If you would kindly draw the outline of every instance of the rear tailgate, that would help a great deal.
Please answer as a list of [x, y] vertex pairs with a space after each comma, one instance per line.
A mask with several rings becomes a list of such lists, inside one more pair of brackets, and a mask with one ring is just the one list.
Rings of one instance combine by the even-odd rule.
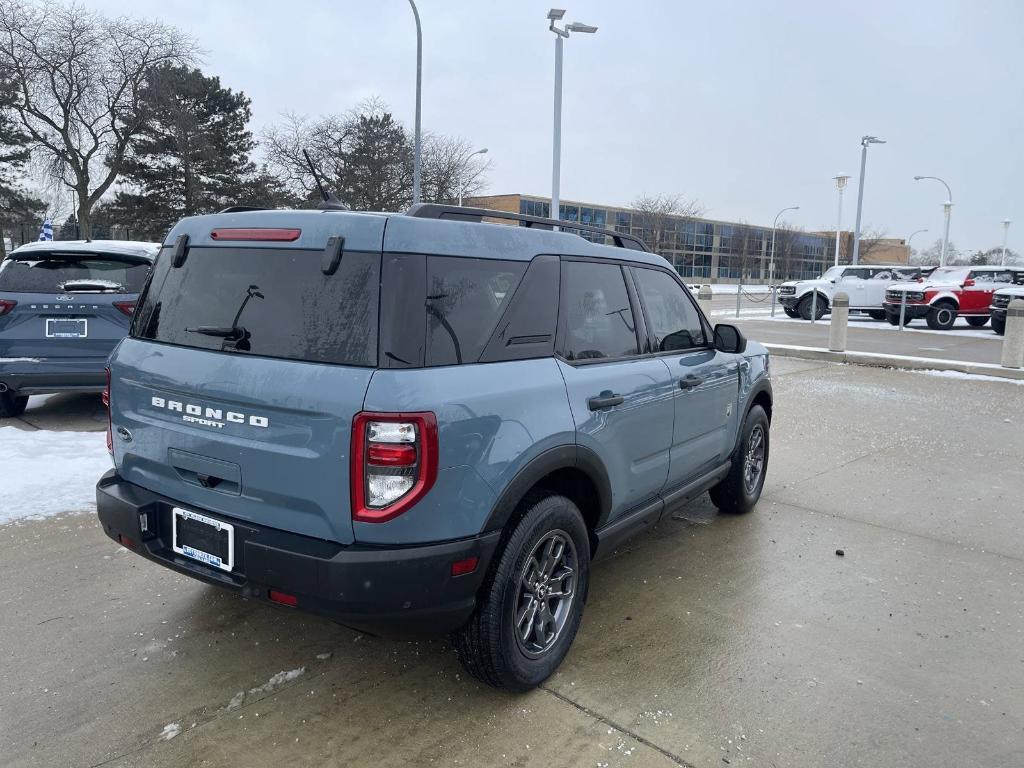
[[[331, 213], [288, 224], [303, 233], [294, 243], [210, 242], [209, 227], [250, 227], [253, 214], [212, 216], [186, 220], [168, 237], [171, 243], [184, 226], [192, 242], [183, 265], [174, 268], [169, 247], [158, 260], [150, 287], [140, 301], [132, 334], [117, 350], [111, 361], [111, 406], [115, 462], [123, 478], [195, 509], [340, 543], [353, 541], [349, 489], [349, 460], [352, 420], [361, 407], [377, 361], [377, 326], [381, 245], [385, 218]], [[345, 237], [344, 253], [335, 273], [324, 274], [324, 249], [328, 235]], [[286, 215], [282, 212], [260, 212], [260, 226]]]

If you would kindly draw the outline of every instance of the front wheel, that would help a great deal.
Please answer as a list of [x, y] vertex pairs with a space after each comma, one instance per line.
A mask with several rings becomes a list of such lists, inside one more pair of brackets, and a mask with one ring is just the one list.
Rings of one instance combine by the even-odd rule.
[[1005, 335], [1005, 325], [1006, 323], [1005, 318], [1001, 318], [994, 315], [991, 320], [992, 329], [999, 335]]
[[988, 316], [974, 316], [970, 317], [964, 317], [969, 326], [977, 328], [983, 327], [987, 324], [989, 320]]
[[453, 643], [462, 664], [471, 675], [492, 686], [515, 691], [525, 691], [535, 687], [548, 678], [564, 659], [579, 627], [589, 580], [590, 551], [588, 534], [580, 511], [572, 501], [564, 496], [534, 494], [523, 501], [526, 511], [497, 555], [479, 599], [477, 608], [467, 624], [454, 635]]
[[827, 300], [820, 295], [815, 299], [811, 294], [803, 298], [800, 303], [798, 309], [801, 318], [810, 321], [813, 309], [815, 320], [820, 320], [828, 310]]
[[948, 330], [952, 328], [955, 323], [958, 312], [955, 306], [947, 302], [932, 306], [926, 317], [926, 321], [929, 327], [933, 330]]
[[0, 418], [15, 418], [21, 416], [26, 409], [28, 401], [28, 396], [19, 396], [10, 391], [6, 391], [0, 394]]
[[788, 307], [783, 307], [785, 314], [792, 319], [796, 319], [800, 317], [800, 313], [795, 309]]
[[729, 474], [709, 491], [711, 502], [723, 512], [732, 513], [746, 513], [753, 509], [760, 497], [765, 480], [769, 455], [769, 422], [765, 412], [761, 406], [755, 405], [749, 411], [743, 423], [740, 439], [732, 457], [732, 464]]

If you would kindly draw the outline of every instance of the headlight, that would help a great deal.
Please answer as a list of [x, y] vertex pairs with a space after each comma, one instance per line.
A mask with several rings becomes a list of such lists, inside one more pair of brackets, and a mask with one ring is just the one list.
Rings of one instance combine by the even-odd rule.
[[907, 295], [908, 300], [915, 301], [923, 301], [926, 295], [922, 292], [908, 292]]

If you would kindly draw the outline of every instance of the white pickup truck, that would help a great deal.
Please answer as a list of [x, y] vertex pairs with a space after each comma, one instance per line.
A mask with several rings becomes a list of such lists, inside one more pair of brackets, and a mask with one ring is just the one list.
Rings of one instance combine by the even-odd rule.
[[811, 319], [813, 310], [816, 321], [829, 312], [834, 295], [841, 291], [849, 296], [850, 310], [867, 313], [875, 320], [885, 320], [883, 305], [887, 287], [894, 283], [912, 281], [929, 273], [931, 268], [905, 265], [859, 265], [855, 266], [835, 266], [830, 268], [817, 279], [783, 282], [778, 289], [778, 298], [787, 316], [794, 318]]

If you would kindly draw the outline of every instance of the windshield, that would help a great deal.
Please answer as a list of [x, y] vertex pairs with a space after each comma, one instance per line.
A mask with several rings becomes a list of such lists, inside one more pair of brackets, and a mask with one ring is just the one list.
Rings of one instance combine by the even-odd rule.
[[940, 267], [933, 271], [928, 278], [929, 282], [942, 283], [952, 283], [963, 282], [967, 277], [969, 269], [960, 267]]
[[127, 260], [95, 254], [32, 254], [33, 258], [9, 258], [0, 265], [0, 291], [34, 293], [46, 293], [63, 292], [67, 293], [94, 292], [136, 293], [140, 291], [148, 273], [149, 263]]
[[838, 280], [842, 275], [843, 271], [843, 267], [834, 266], [822, 274], [819, 279], [824, 280]]

